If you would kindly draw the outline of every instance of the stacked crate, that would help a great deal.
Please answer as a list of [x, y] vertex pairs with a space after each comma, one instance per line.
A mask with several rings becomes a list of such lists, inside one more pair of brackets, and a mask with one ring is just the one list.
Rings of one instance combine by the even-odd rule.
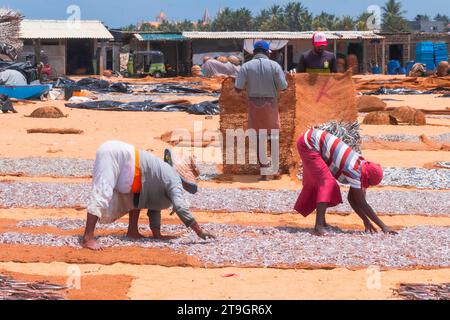
[[448, 60], [448, 56], [447, 43], [443, 42], [437, 42], [435, 43], [434, 44], [434, 56], [435, 62], [434, 60], [436, 67], [440, 62], [444, 61], [446, 61]]
[[427, 70], [434, 70], [435, 68], [434, 47], [434, 46], [433, 42], [420, 42], [416, 44], [416, 62], [421, 63], [426, 65]]

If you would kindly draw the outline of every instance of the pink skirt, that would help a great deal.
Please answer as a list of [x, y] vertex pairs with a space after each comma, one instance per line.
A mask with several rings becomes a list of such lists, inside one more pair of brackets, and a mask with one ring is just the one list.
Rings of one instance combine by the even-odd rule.
[[295, 205], [295, 210], [300, 213], [305, 217], [312, 213], [317, 207], [317, 203], [328, 203], [328, 207], [333, 207], [343, 202], [342, 201], [341, 192], [336, 180], [331, 173], [327, 165], [322, 158], [318, 151], [309, 149], [304, 140], [304, 134], [297, 141], [297, 146], [303, 165], [303, 188], [299, 196]]

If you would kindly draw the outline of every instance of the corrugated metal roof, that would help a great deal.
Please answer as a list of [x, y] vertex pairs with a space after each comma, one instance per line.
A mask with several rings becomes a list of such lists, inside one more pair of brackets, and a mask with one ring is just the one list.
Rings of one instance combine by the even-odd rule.
[[23, 39], [93, 39], [112, 40], [114, 39], [112, 35], [103, 24], [101, 21], [91, 20], [83, 20], [75, 22], [68, 20], [30, 20], [24, 19], [21, 24], [20, 38]]
[[181, 34], [165, 33], [136, 33], [134, 36], [140, 41], [183, 41], [190, 40]]
[[[302, 39], [311, 39], [314, 32], [312, 30], [307, 32], [183, 32], [184, 37], [192, 39], [269, 39], [289, 40]], [[348, 40], [357, 39], [383, 39], [384, 37], [378, 35], [371, 31], [324, 31], [329, 40], [338, 39]]]

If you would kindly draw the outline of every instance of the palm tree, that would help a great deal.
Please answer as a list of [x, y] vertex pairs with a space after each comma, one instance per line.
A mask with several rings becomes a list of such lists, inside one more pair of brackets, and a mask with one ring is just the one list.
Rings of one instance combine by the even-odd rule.
[[367, 31], [369, 30], [367, 20], [373, 16], [373, 14], [368, 12], [364, 12], [358, 16], [355, 21], [355, 25], [357, 30], [360, 31]]
[[382, 30], [388, 32], [404, 32], [409, 31], [408, 21], [402, 16], [407, 12], [402, 9], [402, 5], [400, 1], [392, 0], [388, 0], [383, 8], [383, 23]]
[[242, 9], [235, 10], [232, 16], [233, 24], [233, 31], [249, 31], [253, 30], [253, 19], [251, 11], [245, 8], [240, 8]]
[[270, 20], [271, 15], [267, 9], [264, 9], [260, 11], [260, 12], [254, 19], [254, 21], [255, 29], [259, 31], [271, 31], [271, 27]]
[[285, 23], [289, 31], [306, 31], [311, 29], [312, 19], [312, 14], [299, 2], [290, 2], [285, 5], [284, 10], [284, 17]]
[[335, 15], [329, 14], [323, 11], [322, 10], [321, 14], [315, 17], [312, 23], [312, 26], [314, 30], [324, 30], [322, 31], [331, 30], [336, 30], [336, 26], [338, 21], [337, 17]]
[[228, 7], [227, 7], [220, 11], [220, 12], [214, 20], [212, 24], [212, 30], [215, 31], [232, 31], [233, 27], [233, 10]]
[[236, 10], [231, 9], [228, 7], [221, 11], [213, 22], [211, 26], [211, 31], [249, 31], [253, 29], [253, 18], [249, 9], [243, 8]]
[[272, 31], [279, 31], [286, 30], [287, 28], [286, 24], [284, 22], [285, 18], [284, 14], [284, 10], [281, 6], [277, 5], [273, 5], [268, 9], [270, 16], [270, 26]]
[[335, 30], [340, 30], [347, 31], [354, 30], [355, 28], [355, 21], [351, 16], [345, 15], [338, 19]]

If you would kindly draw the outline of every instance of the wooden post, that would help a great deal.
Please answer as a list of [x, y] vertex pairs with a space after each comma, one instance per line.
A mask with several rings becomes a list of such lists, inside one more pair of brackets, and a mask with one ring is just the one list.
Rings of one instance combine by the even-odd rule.
[[175, 41], [176, 51], [176, 55], [177, 71], [177, 76], [179, 76], [180, 71], [179, 56], [179, 52], [178, 43], [179, 42]]
[[99, 74], [102, 75], [106, 67], [106, 53], [105, 42], [103, 39], [101, 42], [101, 47], [100, 56], [99, 61], [100, 59]]
[[337, 53], [337, 40], [335, 39], [333, 40], [334, 52], [335, 57]]
[[367, 53], [368, 49], [367, 44], [367, 40], [362, 39], [361, 42], [362, 42], [363, 52], [363, 65], [362, 72], [365, 73], [368, 71], [368, 57]]
[[382, 74], [385, 74], [386, 70], [386, 48], [385, 39], [383, 39], [382, 42]]
[[411, 34], [408, 34], [408, 45], [407, 43], [408, 48], [407, 61], [408, 63], [411, 59]]
[[289, 42], [285, 45], [284, 50], [284, 70], [287, 71], [288, 71], [288, 46]]
[[38, 64], [41, 62], [41, 57], [40, 53], [41, 51], [41, 39], [37, 39], [35, 40], [34, 41], [34, 45], [35, 59], [35, 63]]

